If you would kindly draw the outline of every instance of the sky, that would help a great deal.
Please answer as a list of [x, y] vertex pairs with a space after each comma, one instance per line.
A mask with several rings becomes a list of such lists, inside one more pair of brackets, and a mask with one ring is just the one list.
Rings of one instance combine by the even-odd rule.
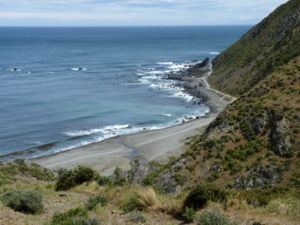
[[286, 0], [0, 0], [0, 26], [143, 26], [188, 25], [252, 25], [257, 23], [280, 5], [288, 1]]

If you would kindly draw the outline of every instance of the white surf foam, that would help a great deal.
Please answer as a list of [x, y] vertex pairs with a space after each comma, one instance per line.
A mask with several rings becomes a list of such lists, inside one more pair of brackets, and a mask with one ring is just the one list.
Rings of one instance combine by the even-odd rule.
[[164, 113], [159, 115], [167, 117], [172, 117], [174, 115], [170, 114]]
[[84, 67], [73, 67], [75, 68], [71, 68], [71, 70], [76, 71], [85, 71], [88, 69]]
[[219, 52], [209, 52], [210, 55], [219, 55], [221, 53]]
[[9, 71], [14, 72], [21, 72], [22, 70], [23, 69], [16, 68], [13, 68], [9, 69]]
[[161, 65], [171, 65], [175, 63], [171, 62], [159, 62], [156, 64]]
[[165, 69], [159, 68], [160, 69], [151, 68], [147, 68], [141, 69], [136, 73], [139, 77], [139, 81], [141, 84], [145, 84], [150, 86], [152, 88], [159, 90], [164, 90], [170, 93], [170, 96], [175, 97], [182, 98], [189, 102], [193, 100], [195, 98], [194, 97], [186, 93], [185, 92], [183, 88], [179, 87], [176, 85], [178, 82], [173, 80], [169, 80], [165, 79], [168, 74], [173, 73], [177, 73], [183, 70], [187, 69], [192, 65], [196, 63], [197, 62], [191, 63], [193, 62], [187, 63], [182, 63], [182, 64], [170, 62], [160, 62], [156, 64], [165, 65]]
[[131, 129], [131, 126], [127, 124], [125, 125], [121, 125], [107, 126], [103, 128], [97, 129], [99, 128], [95, 129], [84, 130], [76, 131], [68, 131], [62, 132], [66, 135], [72, 137], [85, 136], [94, 134], [101, 133], [105, 134], [109, 132], [115, 132], [121, 129]]

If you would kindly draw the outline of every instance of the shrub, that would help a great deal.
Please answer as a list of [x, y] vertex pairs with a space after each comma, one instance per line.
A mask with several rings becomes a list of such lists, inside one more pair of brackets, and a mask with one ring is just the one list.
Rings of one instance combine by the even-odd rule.
[[85, 182], [91, 181], [92, 180], [96, 177], [97, 173], [93, 170], [90, 168], [83, 166], [78, 166], [78, 167], [72, 170], [66, 170], [61, 172], [58, 178], [58, 180], [56, 184], [56, 191], [63, 190], [67, 190], [77, 185], [79, 185]]
[[231, 222], [228, 218], [217, 210], [213, 210], [211, 211], [204, 211], [201, 215], [196, 218], [196, 224], [199, 225], [233, 225], [236, 223]]
[[187, 222], [190, 222], [194, 220], [196, 212], [195, 211], [193, 208], [190, 208], [186, 207], [182, 215]]
[[129, 221], [133, 223], [141, 223], [143, 224], [147, 222], [146, 218], [138, 211], [137, 210], [133, 210], [135, 211], [131, 212], [128, 218], [128, 222]]
[[123, 177], [122, 176], [122, 169], [118, 167], [114, 170], [114, 185], [122, 186], [126, 183], [126, 179]]
[[111, 185], [113, 184], [113, 182], [111, 178], [103, 176], [99, 176], [96, 181], [97, 181], [97, 182], [100, 186]]
[[107, 201], [106, 197], [105, 197], [102, 195], [95, 195], [97, 196], [90, 197], [87, 202], [85, 206], [88, 210], [91, 210], [95, 208], [98, 204], [102, 206], [106, 206], [107, 205]]
[[132, 211], [138, 209], [138, 207], [139, 195], [136, 193], [134, 193], [132, 194], [125, 199], [122, 204], [121, 208], [124, 212], [125, 213], [131, 212]]
[[91, 218], [87, 218], [87, 210], [83, 208], [75, 208], [63, 213], [60, 213], [56, 212], [53, 216], [51, 223], [51, 225], [100, 225], [99, 221], [96, 219]]
[[155, 182], [155, 178], [151, 176], [146, 176], [146, 177], [142, 179], [142, 184], [145, 186], [149, 186], [154, 184]]
[[188, 208], [192, 208], [195, 210], [203, 208], [207, 203], [210, 200], [215, 202], [219, 201], [223, 201], [226, 200], [226, 194], [225, 190], [221, 189], [219, 189], [211, 185], [199, 185], [191, 191], [184, 202], [184, 206], [183, 204], [184, 210], [187, 206]]
[[28, 190], [26, 191], [16, 190], [14, 191], [8, 192], [4, 194], [0, 197], [0, 199], [4, 205], [11, 208], [16, 211], [29, 214], [36, 214], [42, 212], [43, 209], [42, 198], [41, 194], [35, 191]]

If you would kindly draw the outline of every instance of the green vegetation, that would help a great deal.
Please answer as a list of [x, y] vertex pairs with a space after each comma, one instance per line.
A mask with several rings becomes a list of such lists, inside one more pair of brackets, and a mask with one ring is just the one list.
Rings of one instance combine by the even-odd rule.
[[124, 213], [126, 213], [130, 212], [139, 208], [139, 195], [135, 192], [133, 193], [126, 197], [126, 198], [121, 205], [121, 209], [122, 209]]
[[112, 179], [108, 177], [102, 176], [99, 175], [96, 179], [97, 183], [101, 186], [109, 185], [113, 185], [113, 181]]
[[202, 209], [209, 202], [207, 201], [221, 202], [226, 200], [226, 192], [222, 189], [217, 188], [212, 185], [208, 184], [209, 185], [199, 185], [192, 190], [189, 194], [185, 200], [183, 205], [184, 209], [188, 208], [192, 208], [196, 210], [198, 209]]
[[51, 223], [51, 225], [100, 225], [99, 221], [97, 219], [89, 218], [87, 216], [87, 210], [82, 208], [75, 208], [63, 213], [60, 213], [56, 212], [53, 216]]
[[139, 211], [135, 210], [131, 212], [128, 217], [128, 221], [132, 222], [133, 223], [143, 224], [147, 222], [147, 220]]
[[34, 177], [39, 180], [50, 181], [54, 180], [56, 178], [55, 177], [54, 173], [50, 170], [43, 168], [36, 164], [26, 162], [26, 160], [22, 159], [18, 159], [14, 161], [9, 163], [0, 163], [0, 186], [11, 183], [15, 180], [15, 176], [16, 174], [20, 174], [22, 176], [30, 177]]
[[217, 88], [232, 94], [242, 95], [243, 94], [278, 68], [287, 63], [295, 57], [300, 55], [300, 49], [295, 46], [299, 46], [300, 38], [300, 32], [298, 19], [293, 19], [292, 15], [300, 6], [299, 0], [290, 0], [289, 2], [275, 10], [271, 15], [254, 27], [239, 40], [216, 58], [214, 65], [214, 72], [210, 80]]
[[17, 211], [28, 214], [37, 214], [42, 212], [43, 210], [42, 196], [39, 192], [28, 190], [17, 190], [9, 192], [8, 192], [4, 194], [0, 197], [1, 202], [8, 207], [9, 207], [14, 210]]
[[102, 206], [106, 206], [107, 204], [107, 198], [104, 196], [100, 194], [99, 195], [93, 196], [88, 199], [88, 201], [85, 206], [88, 210], [92, 210], [98, 205]]
[[288, 198], [288, 197], [296, 199], [300, 199], [300, 194], [299, 190], [292, 189], [280, 187], [272, 187], [270, 188], [261, 189], [243, 190], [233, 190], [229, 192], [229, 196], [242, 200], [247, 202], [247, 204], [257, 207], [264, 207], [268, 205], [272, 200], [277, 199], [284, 198]]
[[78, 167], [72, 170], [69, 170], [61, 171], [59, 175], [58, 180], [56, 184], [56, 190], [58, 191], [63, 190], [67, 190], [69, 189], [85, 182], [92, 181], [95, 177], [97, 173], [93, 170], [90, 168], [83, 166], [78, 166]]
[[193, 207], [189, 208], [190, 207], [185, 207], [184, 211], [182, 215], [184, 219], [188, 222], [192, 222], [194, 219], [196, 215], [196, 213]]
[[231, 222], [228, 218], [217, 210], [207, 211], [206, 209], [201, 215], [196, 218], [196, 224], [199, 225], [233, 225], [236, 223]]

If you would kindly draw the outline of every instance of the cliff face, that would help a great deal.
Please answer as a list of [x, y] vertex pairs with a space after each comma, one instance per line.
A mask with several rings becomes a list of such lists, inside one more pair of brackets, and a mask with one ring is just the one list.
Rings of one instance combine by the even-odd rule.
[[187, 186], [196, 184], [200, 182], [212, 182], [219, 186], [244, 189], [261, 188], [277, 185], [295, 187], [300, 188], [300, 55], [300, 0], [292, 0], [279, 8], [246, 34], [236, 43], [214, 60], [214, 73], [210, 80], [214, 86], [222, 90], [239, 96], [238, 100], [228, 106], [206, 130], [204, 134], [192, 137], [186, 142], [188, 151], [163, 174], [171, 174], [177, 185]]
[[277, 9], [270, 15], [244, 35], [239, 41], [234, 44], [221, 54], [214, 60], [214, 72], [209, 81], [217, 88], [234, 95], [239, 95], [244, 93], [249, 90], [260, 81], [273, 72], [279, 67], [287, 63], [296, 56], [300, 54], [300, 0], [291, 0]]

